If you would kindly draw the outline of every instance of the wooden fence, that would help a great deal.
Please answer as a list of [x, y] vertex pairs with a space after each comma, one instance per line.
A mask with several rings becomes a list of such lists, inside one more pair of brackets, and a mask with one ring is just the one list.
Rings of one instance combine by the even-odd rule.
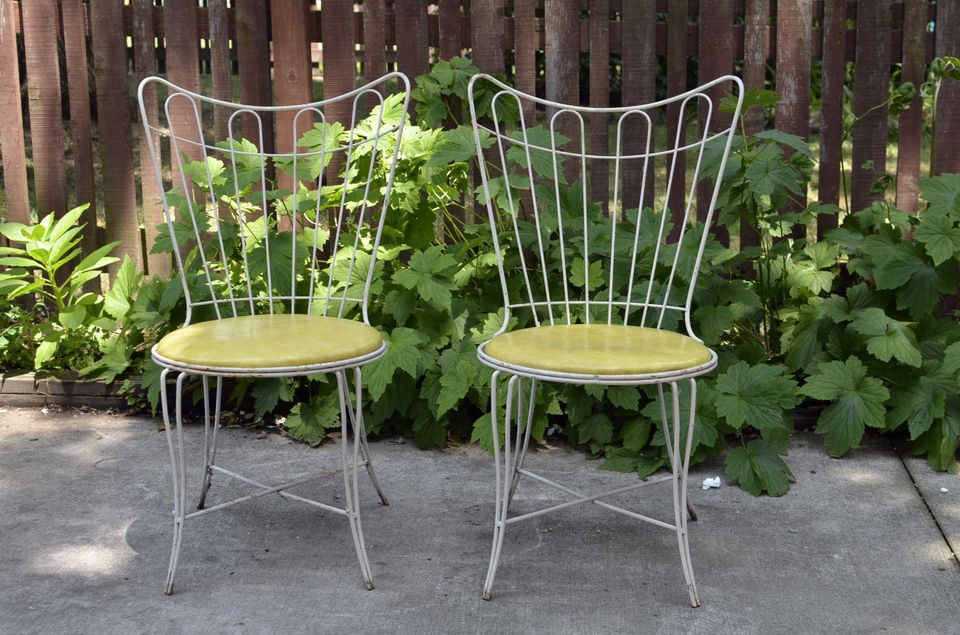
[[[148, 172], [133, 97], [138, 78], [158, 72], [185, 86], [211, 85], [215, 94], [254, 103], [292, 103], [308, 100], [320, 80], [327, 95], [340, 92], [392, 68], [414, 77], [428, 71], [433, 61], [467, 54], [482, 71], [505, 72], [518, 87], [556, 100], [605, 105], [613, 98], [635, 103], [678, 91], [730, 71], [741, 75], [749, 88], [774, 87], [779, 95], [773, 126], [802, 137], [819, 139], [818, 199], [836, 203], [840, 197], [844, 107], [864, 117], [851, 132], [850, 205], [858, 210], [877, 197], [870, 186], [885, 170], [889, 120], [885, 109], [870, 110], [890, 96], [891, 81], [923, 84], [929, 62], [935, 56], [960, 56], [960, 0], [361, 0], [239, 0], [101, 0], [0, 0], [0, 141], [3, 183], [0, 214], [10, 220], [26, 220], [31, 210], [60, 212], [82, 202], [92, 203], [86, 222], [99, 222], [100, 232], [88, 232], [86, 248], [114, 239], [148, 271], [164, 272], [169, 263], [144, 255], [160, 217], [155, 182], [137, 176]], [[900, 117], [895, 200], [902, 209], [915, 209], [922, 161], [924, 127], [919, 99]], [[935, 172], [960, 172], [960, 82], [948, 82], [940, 95]], [[747, 123], [754, 132], [766, 123], [753, 117]]]

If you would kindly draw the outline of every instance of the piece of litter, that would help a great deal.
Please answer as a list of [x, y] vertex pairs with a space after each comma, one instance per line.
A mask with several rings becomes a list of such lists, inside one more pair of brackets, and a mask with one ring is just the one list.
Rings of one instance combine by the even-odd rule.
[[702, 485], [702, 489], [705, 490], [713, 488], [719, 488], [721, 485], [721, 481], [720, 477], [708, 477], [703, 480]]
[[949, 491], [949, 489], [945, 487], [941, 487], [940, 490], [941, 493], [948, 493]]

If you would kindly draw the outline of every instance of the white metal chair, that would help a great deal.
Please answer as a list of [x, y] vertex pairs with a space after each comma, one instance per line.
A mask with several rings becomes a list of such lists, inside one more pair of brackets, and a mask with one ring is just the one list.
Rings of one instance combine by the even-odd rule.
[[[480, 362], [492, 368], [491, 411], [496, 467], [496, 497], [493, 546], [481, 597], [490, 599], [507, 526], [586, 501], [675, 532], [682, 568], [693, 607], [699, 606], [687, 535], [687, 477], [696, 410], [696, 379], [717, 365], [717, 355], [697, 338], [691, 325], [691, 301], [742, 99], [742, 84], [736, 77], [723, 77], [674, 98], [635, 107], [594, 108], [569, 106], [526, 95], [486, 75], [477, 75], [469, 83], [469, 97], [483, 189], [499, 265], [505, 306], [503, 327], [477, 350]], [[584, 493], [553, 481], [525, 466], [539, 382], [612, 386], [655, 386], [671, 472], [598, 493]], [[661, 520], [609, 503], [605, 498], [664, 482], [672, 486], [672, 518]], [[558, 489], [568, 499], [535, 511], [511, 515], [510, 508], [519, 482], [526, 477]], [[717, 98], [732, 92], [735, 114], [722, 113]], [[681, 396], [690, 402], [684, 418]]]
[[[224, 102], [191, 92], [158, 77], [145, 78], [138, 92], [145, 137], [163, 193], [163, 208], [187, 306], [185, 324], [161, 339], [152, 350], [152, 359], [161, 366], [161, 405], [173, 472], [174, 514], [173, 541], [165, 592], [172, 593], [186, 520], [273, 492], [347, 517], [365, 585], [374, 588], [360, 521], [357, 472], [365, 467], [384, 505], [388, 504], [370, 462], [363, 422], [361, 368], [385, 355], [386, 346], [380, 332], [368, 323], [367, 306], [375, 259], [388, 205], [410, 93], [409, 79], [395, 72], [346, 94], [313, 103], [292, 106], [264, 107]], [[272, 486], [221, 466], [216, 450], [224, 378], [301, 377], [333, 373], [339, 398], [344, 504], [338, 508], [286, 490], [321, 477], [310, 475]], [[184, 379], [199, 375], [204, 399], [204, 456], [198, 510], [187, 513], [183, 419]], [[240, 480], [253, 488], [250, 494], [207, 507], [206, 500], [214, 473]], [[290, 151], [271, 152], [274, 121], [278, 137], [290, 140]], [[173, 422], [166, 387], [171, 376], [176, 376]], [[154, 93], [161, 98], [160, 119], [146, 109]], [[351, 118], [342, 124], [328, 119], [333, 109]], [[211, 404], [211, 379], [216, 380]]]

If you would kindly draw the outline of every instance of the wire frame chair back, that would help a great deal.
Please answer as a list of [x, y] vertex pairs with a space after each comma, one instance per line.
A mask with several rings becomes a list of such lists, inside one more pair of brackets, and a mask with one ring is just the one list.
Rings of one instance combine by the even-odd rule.
[[521, 326], [585, 323], [623, 324], [680, 330], [695, 338], [690, 321], [690, 305], [727, 159], [742, 98], [742, 83], [734, 76], [721, 77], [690, 92], [653, 103], [632, 107], [593, 108], [564, 105], [527, 95], [485, 75], [477, 75], [469, 84], [469, 98], [477, 146], [484, 149], [481, 162], [482, 194], [488, 207], [508, 314], [503, 329], [514, 316]]
[[[170, 240], [158, 239], [158, 248], [172, 250], [187, 303], [186, 323], [264, 313], [310, 313], [335, 317], [359, 317], [367, 323], [367, 301], [378, 247], [409, 102], [409, 80], [398, 72], [334, 98], [294, 106], [253, 106], [228, 102], [191, 92], [158, 77], [146, 79], [140, 86], [141, 116], [147, 127], [146, 139], [162, 194], [162, 203]], [[159, 121], [146, 111], [143, 92], [154, 90], [162, 98]], [[284, 139], [288, 150], [273, 151], [274, 125], [279, 146]], [[345, 120], [334, 120], [333, 113], [347, 113]]]

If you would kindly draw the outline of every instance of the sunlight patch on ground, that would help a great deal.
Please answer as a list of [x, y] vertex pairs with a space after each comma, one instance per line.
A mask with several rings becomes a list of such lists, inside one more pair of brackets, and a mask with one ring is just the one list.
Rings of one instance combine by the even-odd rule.
[[130, 565], [135, 553], [126, 546], [111, 547], [100, 545], [87, 544], [66, 546], [43, 553], [37, 555], [34, 560], [34, 570], [39, 573], [51, 575], [59, 575], [70, 574], [86, 576], [97, 576], [113, 574]]

